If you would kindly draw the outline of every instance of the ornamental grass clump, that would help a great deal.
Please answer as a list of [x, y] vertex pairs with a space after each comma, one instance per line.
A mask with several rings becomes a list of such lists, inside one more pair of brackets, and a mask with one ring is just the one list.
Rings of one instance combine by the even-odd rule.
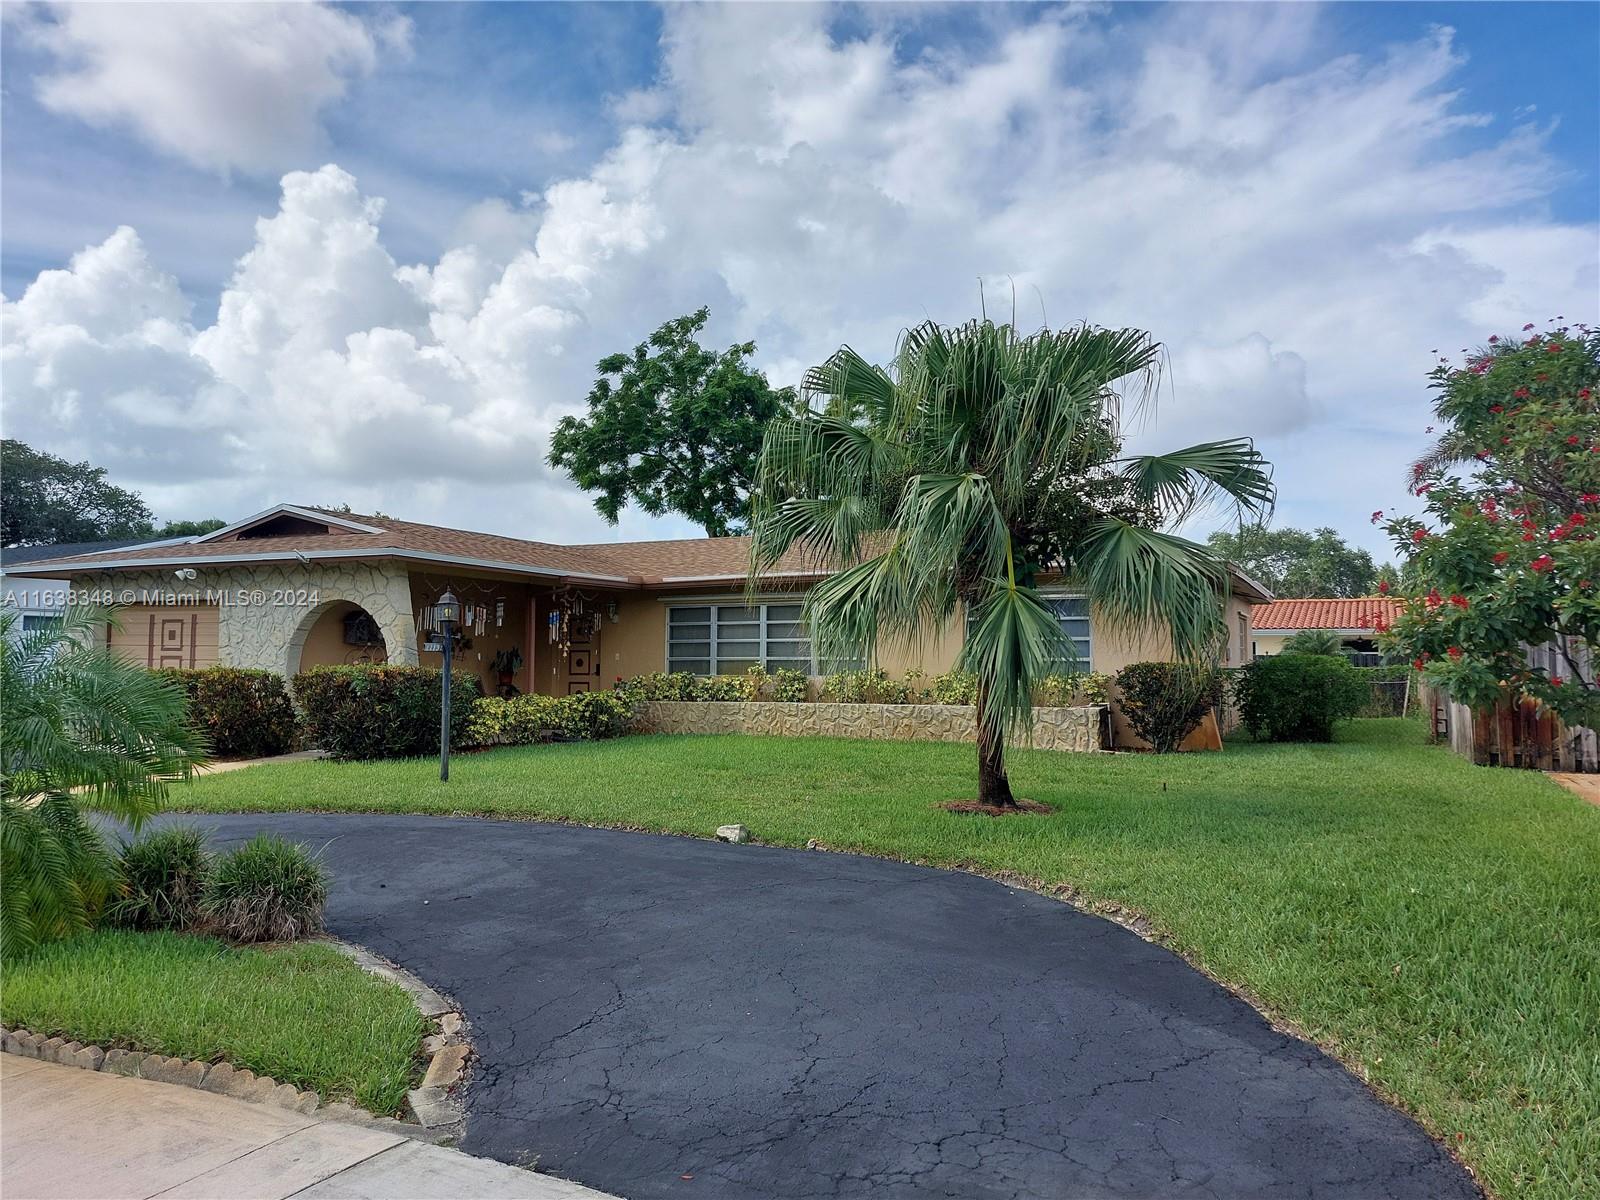
[[214, 931], [239, 942], [294, 941], [324, 929], [324, 912], [327, 896], [327, 877], [318, 859], [303, 848], [273, 835], [261, 834], [219, 859], [202, 902], [202, 913]]
[[201, 922], [201, 905], [212, 870], [212, 857], [206, 848], [204, 835], [194, 827], [177, 827], [156, 831], [134, 841], [123, 843], [118, 864], [120, 877], [116, 896], [108, 906], [107, 917], [111, 923], [141, 930], [184, 930], [196, 927]]

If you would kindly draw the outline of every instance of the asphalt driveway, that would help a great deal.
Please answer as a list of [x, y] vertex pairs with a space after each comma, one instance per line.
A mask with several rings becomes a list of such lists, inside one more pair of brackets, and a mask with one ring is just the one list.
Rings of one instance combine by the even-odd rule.
[[228, 842], [267, 828], [325, 850], [333, 878], [331, 931], [401, 963], [463, 1003], [481, 1059], [470, 1087], [467, 1150], [561, 1175], [627, 1197], [1159, 1197], [1450, 1198], [1479, 1196], [1466, 1173], [1410, 1120], [1384, 1105], [1320, 1051], [1284, 1035], [1174, 955], [1061, 903], [974, 877], [855, 857], [518, 822], [383, 816], [246, 815], [189, 818]]

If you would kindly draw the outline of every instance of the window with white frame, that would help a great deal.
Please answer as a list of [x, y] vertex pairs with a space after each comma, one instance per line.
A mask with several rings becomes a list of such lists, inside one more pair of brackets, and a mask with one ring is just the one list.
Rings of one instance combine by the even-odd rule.
[[775, 603], [675, 605], [668, 609], [667, 670], [684, 671], [699, 675], [739, 674], [758, 664], [770, 671], [789, 669], [818, 673], [812, 645], [800, 602]]

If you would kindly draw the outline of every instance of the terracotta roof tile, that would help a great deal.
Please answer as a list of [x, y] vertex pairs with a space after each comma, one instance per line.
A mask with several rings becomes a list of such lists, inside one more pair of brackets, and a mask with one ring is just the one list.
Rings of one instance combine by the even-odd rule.
[[1309, 598], [1276, 600], [1253, 609], [1251, 623], [1254, 630], [1301, 629], [1358, 630], [1373, 628], [1378, 618], [1393, 622], [1400, 609], [1400, 601], [1389, 597], [1349, 598]]

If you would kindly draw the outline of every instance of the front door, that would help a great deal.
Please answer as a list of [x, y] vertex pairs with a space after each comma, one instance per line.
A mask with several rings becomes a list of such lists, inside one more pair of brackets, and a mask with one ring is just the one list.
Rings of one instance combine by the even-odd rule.
[[[599, 671], [599, 652], [600, 632], [597, 623], [591, 632], [578, 633], [575, 629], [567, 658], [567, 695], [591, 691]], [[589, 624], [586, 619], [579, 624]]]

